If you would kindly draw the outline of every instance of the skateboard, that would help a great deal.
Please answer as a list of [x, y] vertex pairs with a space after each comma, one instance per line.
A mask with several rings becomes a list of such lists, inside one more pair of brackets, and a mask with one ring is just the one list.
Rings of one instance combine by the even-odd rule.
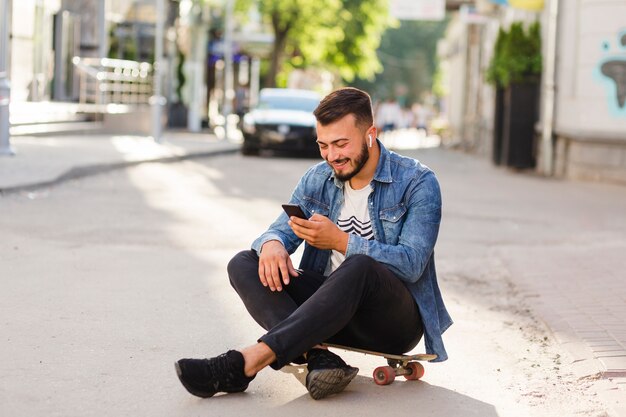
[[374, 382], [378, 385], [389, 385], [394, 381], [396, 376], [403, 375], [406, 380], [419, 380], [424, 374], [424, 368], [422, 364], [416, 361], [429, 361], [437, 358], [437, 355], [431, 354], [422, 354], [402, 355], [385, 353], [339, 345], [324, 343], [324, 346], [371, 355], [387, 358], [388, 366], [381, 366], [376, 368], [373, 373]]

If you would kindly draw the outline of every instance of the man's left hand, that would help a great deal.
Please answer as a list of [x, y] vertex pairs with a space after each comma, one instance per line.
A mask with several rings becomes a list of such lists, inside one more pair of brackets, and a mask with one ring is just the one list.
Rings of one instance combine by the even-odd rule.
[[335, 250], [345, 254], [348, 242], [348, 234], [340, 230], [331, 220], [324, 216], [315, 213], [309, 220], [302, 219], [295, 217], [290, 217], [289, 225], [297, 236], [316, 248], [324, 250], [329, 249]]

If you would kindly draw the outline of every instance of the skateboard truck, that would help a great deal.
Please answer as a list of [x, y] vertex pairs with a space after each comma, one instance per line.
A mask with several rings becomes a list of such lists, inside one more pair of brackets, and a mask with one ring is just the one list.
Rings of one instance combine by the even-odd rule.
[[356, 348], [339, 345], [323, 343], [325, 346], [337, 348], [344, 350], [357, 352], [369, 355], [381, 356], [387, 360], [388, 366], [384, 366], [378, 367], [374, 370], [373, 375], [374, 382], [378, 385], [388, 385], [392, 383], [397, 376], [403, 376], [408, 380], [419, 380], [424, 374], [424, 368], [422, 364], [416, 361], [429, 361], [437, 358], [437, 355], [431, 354], [425, 354], [403, 355], [383, 353]]

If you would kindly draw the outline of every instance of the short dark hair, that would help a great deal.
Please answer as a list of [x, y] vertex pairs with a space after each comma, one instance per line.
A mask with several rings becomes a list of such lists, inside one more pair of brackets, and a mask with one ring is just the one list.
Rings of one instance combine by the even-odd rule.
[[356, 126], [366, 129], [373, 124], [373, 114], [371, 98], [368, 93], [359, 89], [351, 87], [346, 87], [334, 91], [323, 98], [318, 106], [313, 113], [319, 123], [324, 126], [337, 121], [349, 114], [354, 114]]

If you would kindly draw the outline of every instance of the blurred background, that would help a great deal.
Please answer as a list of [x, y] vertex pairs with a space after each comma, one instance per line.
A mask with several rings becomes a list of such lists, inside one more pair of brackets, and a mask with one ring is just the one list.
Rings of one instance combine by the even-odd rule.
[[241, 139], [242, 116], [258, 105], [260, 89], [271, 87], [313, 90], [323, 95], [340, 86], [354, 86], [370, 91], [375, 103], [377, 124], [386, 135], [402, 130], [434, 139], [433, 143], [458, 148], [490, 159], [494, 164], [520, 169], [533, 169], [550, 176], [626, 182], [626, 5], [623, 0], [593, 0], [568, 2], [553, 0], [247, 0], [0, 0], [0, 153], [11, 154], [10, 135], [95, 128], [152, 135], [158, 140], [164, 129], [181, 129], [193, 132], [212, 131], [223, 137]]

